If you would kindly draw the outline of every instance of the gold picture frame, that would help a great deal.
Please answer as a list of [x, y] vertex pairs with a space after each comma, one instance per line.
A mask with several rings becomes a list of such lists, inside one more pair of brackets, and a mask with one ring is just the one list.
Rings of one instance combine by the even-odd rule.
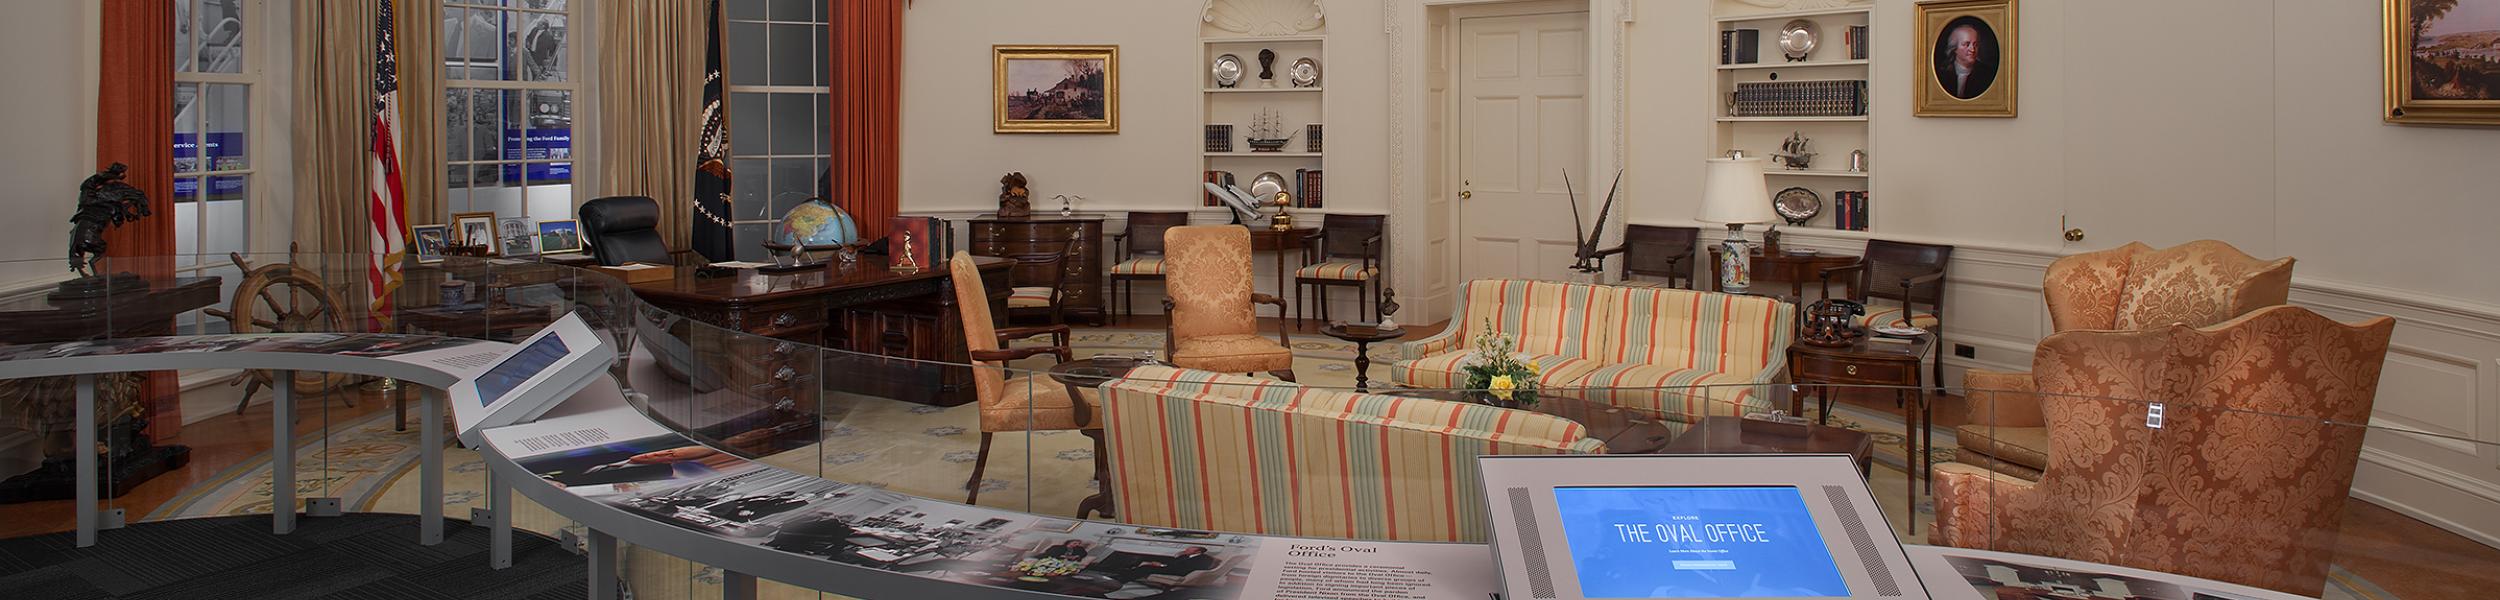
[[995, 133], [1117, 133], [1119, 117], [1119, 84], [1118, 45], [1061, 45], [1057, 46], [993, 45], [993, 112]]
[[[2489, 49], [2490, 31], [2500, 31], [2500, 18], [2471, 23], [2447, 23], [2445, 18], [2457, 14], [2453, 9], [2437, 12], [2422, 23], [2414, 23], [2421, 0], [2383, 0], [2384, 80], [2383, 120], [2399, 124], [2478, 125], [2500, 125], [2500, 67], [2493, 67], [2496, 58]], [[2420, 47], [2420, 34], [2448, 28], [2471, 38], [2462, 41], [2467, 47], [2453, 47], [2444, 41], [2430, 48]], [[2448, 70], [2445, 76], [2416, 74], [2423, 67]], [[2424, 77], [2439, 77], [2443, 83], [2437, 86], [2417, 86]], [[2500, 4], [2500, 0], [2457, 0], [2453, 4]], [[2491, 14], [2482, 10], [2470, 14]]]
[[1916, 7], [1918, 34], [1911, 37], [1918, 62], [1914, 72], [1913, 115], [1924, 117], [1990, 117], [2009, 118], [2017, 116], [2019, 83], [2018, 0], [1946, 0], [1919, 3]]
[[[489, 211], [454, 213], [450, 233], [451, 239], [463, 246], [486, 246], [488, 256], [500, 256], [502, 248], [498, 234], [496, 213]], [[479, 230], [483, 231], [482, 240], [477, 238]]]

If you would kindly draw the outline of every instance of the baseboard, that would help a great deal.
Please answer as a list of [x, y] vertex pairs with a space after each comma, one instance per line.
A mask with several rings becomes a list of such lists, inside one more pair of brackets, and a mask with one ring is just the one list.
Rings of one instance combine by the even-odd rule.
[[[2500, 548], [2500, 486], [2411, 458], [2372, 448], [2364, 447], [2351, 495], [2495, 548]], [[2452, 505], [2435, 507], [2425, 506], [2433, 503]]]

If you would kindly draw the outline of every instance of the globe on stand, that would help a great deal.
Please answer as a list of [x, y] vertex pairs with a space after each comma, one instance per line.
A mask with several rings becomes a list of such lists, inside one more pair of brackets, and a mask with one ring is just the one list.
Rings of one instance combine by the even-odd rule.
[[774, 252], [777, 260], [786, 257], [793, 262], [806, 263], [806, 253], [813, 251], [833, 251], [846, 262], [856, 260], [860, 234], [858, 222], [851, 214], [820, 199], [811, 198], [788, 211], [777, 223], [771, 239], [764, 247]]

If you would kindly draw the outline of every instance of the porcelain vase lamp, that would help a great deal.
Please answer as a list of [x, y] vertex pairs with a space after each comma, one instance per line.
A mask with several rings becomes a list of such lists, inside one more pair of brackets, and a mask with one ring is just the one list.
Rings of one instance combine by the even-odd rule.
[[1749, 251], [1742, 234], [1744, 224], [1772, 222], [1778, 218], [1772, 207], [1764, 175], [1763, 158], [1718, 158], [1708, 160], [1700, 212], [1696, 219], [1703, 222], [1728, 224], [1729, 233], [1721, 242], [1720, 288], [1727, 293], [1746, 293], [1751, 281]]

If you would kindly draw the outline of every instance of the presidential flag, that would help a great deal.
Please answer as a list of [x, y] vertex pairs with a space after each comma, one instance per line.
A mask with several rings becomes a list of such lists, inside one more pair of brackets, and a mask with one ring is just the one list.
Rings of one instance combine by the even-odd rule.
[[696, 160], [694, 217], [691, 221], [691, 249], [712, 261], [735, 260], [731, 220], [733, 210], [731, 171], [728, 164], [729, 143], [721, 49], [721, 14], [718, 0], [708, 2], [706, 15], [707, 27], [702, 113], [703, 121]]
[[397, 60], [392, 6], [395, 0], [384, 0], [380, 5], [375, 27], [376, 45], [374, 72], [372, 136], [369, 154], [369, 212], [372, 225], [368, 288], [371, 310], [368, 325], [378, 331], [391, 326], [392, 295], [401, 283], [401, 264], [407, 248], [405, 215], [406, 207], [396, 131], [399, 125]]

